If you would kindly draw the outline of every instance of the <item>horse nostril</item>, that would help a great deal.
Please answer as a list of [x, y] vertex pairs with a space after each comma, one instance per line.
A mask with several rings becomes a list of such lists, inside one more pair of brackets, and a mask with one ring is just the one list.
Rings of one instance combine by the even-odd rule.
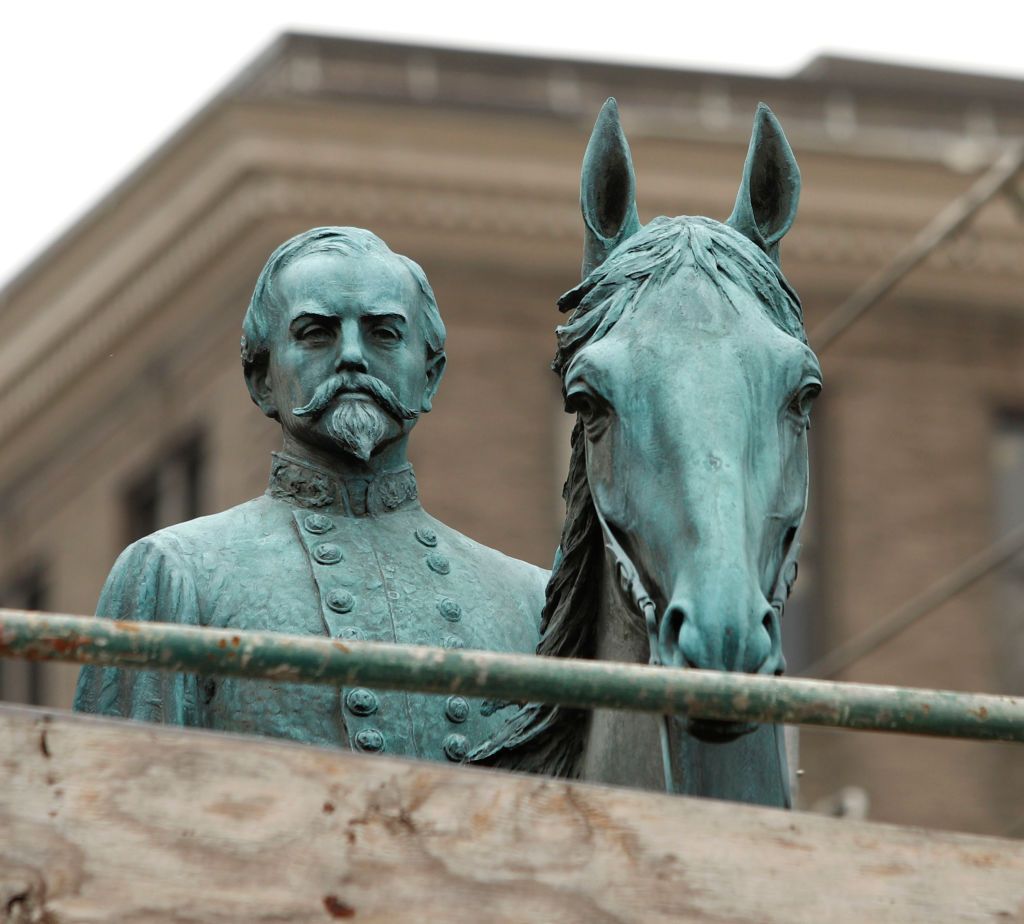
[[660, 661], [663, 665], [676, 666], [692, 666], [686, 657], [682, 647], [682, 635], [684, 626], [686, 622], [686, 614], [684, 608], [677, 606], [670, 606], [663, 616], [659, 630], [658, 644]]
[[779, 617], [774, 608], [769, 608], [764, 612], [761, 623], [764, 634], [760, 638], [760, 649], [755, 657], [756, 663], [753, 672], [758, 673], [763, 673], [767, 672], [778, 673], [778, 664], [781, 659], [781, 638]]

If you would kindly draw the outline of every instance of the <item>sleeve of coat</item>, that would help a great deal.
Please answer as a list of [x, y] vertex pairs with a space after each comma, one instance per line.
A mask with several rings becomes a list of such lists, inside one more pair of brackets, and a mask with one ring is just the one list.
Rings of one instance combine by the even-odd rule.
[[[176, 623], [186, 625], [199, 625], [199, 607], [194, 579], [173, 539], [158, 533], [138, 541], [122, 552], [107, 579], [97, 606], [97, 616], [121, 620]], [[80, 673], [73, 705], [75, 711], [161, 723], [183, 725], [198, 725], [196, 676], [152, 671], [86, 665]]]

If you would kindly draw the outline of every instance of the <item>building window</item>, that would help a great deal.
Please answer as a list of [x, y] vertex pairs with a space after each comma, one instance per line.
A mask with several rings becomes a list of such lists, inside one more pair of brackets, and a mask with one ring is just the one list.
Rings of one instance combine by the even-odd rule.
[[[43, 701], [43, 667], [41, 663], [15, 659], [0, 659], [0, 700], [31, 705], [41, 705]], [[6, 581], [0, 589], [0, 605], [7, 608], [31, 610], [47, 610], [47, 585], [44, 572], [38, 565], [22, 570]]]
[[[1001, 413], [995, 420], [992, 451], [994, 520], [993, 527], [995, 540], [1001, 538], [1024, 523], [1024, 412]], [[999, 573], [999, 585], [996, 596], [994, 638], [999, 640], [995, 651], [1000, 684], [1006, 692], [1019, 692], [1024, 682], [1024, 552], [1002, 568]]]
[[204, 486], [204, 456], [202, 440], [197, 434], [175, 443], [144, 470], [135, 476], [125, 489], [123, 497], [125, 540], [127, 544], [167, 526], [197, 517], [201, 514]]

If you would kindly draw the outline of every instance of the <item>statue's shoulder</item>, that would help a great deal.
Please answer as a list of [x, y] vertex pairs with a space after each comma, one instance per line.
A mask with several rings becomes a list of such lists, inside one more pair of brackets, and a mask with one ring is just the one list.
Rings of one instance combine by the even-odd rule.
[[527, 562], [512, 557], [476, 541], [428, 515], [431, 525], [444, 545], [463, 565], [471, 567], [482, 582], [492, 584], [495, 590], [504, 590], [517, 596], [543, 601], [545, 589], [550, 575], [549, 571]]
[[268, 537], [283, 535], [290, 536], [291, 528], [288, 507], [275, 499], [264, 495], [225, 510], [163, 528], [139, 540], [126, 550], [176, 557], [186, 560], [196, 556], [241, 551], [267, 541]]
[[119, 618], [157, 618], [163, 621], [194, 623], [199, 620], [200, 591], [210, 585], [210, 575], [238, 573], [237, 563], [245, 559], [244, 536], [267, 534], [266, 524], [275, 515], [267, 499], [259, 498], [218, 513], [166, 527], [133, 542], [121, 552], [106, 579], [97, 610], [99, 614]]
[[[139, 609], [141, 600], [151, 601], [165, 620], [201, 622], [220, 619], [225, 613], [251, 609], [254, 597], [261, 602], [267, 595], [258, 590], [274, 580], [273, 574], [305, 574], [305, 560], [287, 504], [264, 496], [217, 513], [163, 528], [132, 543], [121, 553], [106, 580], [99, 610], [110, 615]], [[178, 611], [194, 613], [193, 618], [186, 618]]]

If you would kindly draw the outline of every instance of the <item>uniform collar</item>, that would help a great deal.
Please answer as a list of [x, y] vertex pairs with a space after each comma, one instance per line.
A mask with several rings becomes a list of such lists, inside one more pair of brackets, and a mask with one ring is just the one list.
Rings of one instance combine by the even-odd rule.
[[416, 480], [411, 464], [397, 470], [364, 477], [341, 477], [281, 452], [274, 452], [272, 456], [272, 465], [267, 494], [296, 506], [321, 510], [341, 515], [361, 517], [377, 515], [419, 505]]

